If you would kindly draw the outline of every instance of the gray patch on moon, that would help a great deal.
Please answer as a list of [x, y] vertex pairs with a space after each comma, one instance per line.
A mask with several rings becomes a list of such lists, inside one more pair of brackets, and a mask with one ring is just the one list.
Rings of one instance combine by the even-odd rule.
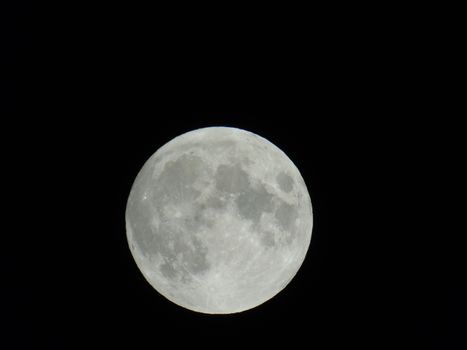
[[201, 177], [206, 166], [202, 159], [193, 155], [188, 155], [184, 154], [175, 160], [166, 163], [162, 172], [157, 178], [158, 185], [153, 194], [153, 201], [159, 205], [157, 206], [168, 204], [168, 202], [172, 202], [177, 203], [196, 199], [200, 195], [200, 191], [196, 190], [193, 186], [197, 179]]
[[259, 221], [263, 212], [272, 212], [273, 207], [272, 200], [273, 196], [267, 191], [263, 185], [261, 185], [256, 189], [250, 188], [245, 192], [240, 194], [236, 200], [236, 204], [240, 215], [244, 218], [251, 220], [256, 223]]
[[210, 269], [210, 265], [207, 258], [208, 248], [203, 245], [201, 241], [197, 238], [193, 237], [191, 242], [192, 246], [186, 252], [182, 253], [182, 260], [185, 264], [187, 270], [192, 274], [197, 275]]
[[152, 248], [152, 252], [159, 255], [164, 261], [159, 268], [162, 275], [168, 279], [174, 279], [177, 277], [186, 281], [190, 280], [190, 276], [200, 274], [210, 269], [210, 264], [207, 257], [208, 250], [196, 236], [189, 237], [180, 231], [169, 228], [156, 233], [154, 242], [155, 244]]
[[292, 229], [296, 219], [298, 215], [296, 207], [286, 203], [284, 202], [280, 204], [275, 213], [275, 216], [279, 225], [285, 230], [290, 230]]
[[173, 279], [176, 277], [177, 273], [177, 271], [174, 266], [172, 262], [165, 261], [163, 264], [161, 264], [159, 268], [162, 275], [168, 279]]
[[267, 248], [271, 248], [275, 246], [276, 244], [275, 242], [273, 233], [269, 231], [262, 231], [260, 237], [261, 243]]
[[212, 213], [215, 211], [223, 211], [226, 207], [226, 202], [219, 199], [218, 197], [211, 195], [205, 199], [205, 201], [197, 204], [192, 208], [193, 213], [189, 220], [186, 221], [187, 225], [185, 225], [185, 228], [192, 231], [196, 231], [202, 228], [212, 228], [214, 224], [214, 219]]
[[274, 196], [268, 192], [262, 183], [255, 187], [251, 186], [248, 173], [238, 164], [232, 166], [228, 165], [222, 164], [218, 166], [215, 176], [216, 188], [222, 192], [235, 195], [235, 201], [239, 214], [244, 218], [251, 220], [256, 223], [259, 221], [263, 212], [272, 212], [273, 208], [272, 200]]
[[226, 205], [225, 201], [223, 201], [217, 196], [211, 195], [211, 196], [207, 198], [204, 204], [205, 204], [207, 208], [220, 209], [222, 209], [226, 207]]
[[249, 178], [247, 173], [237, 164], [232, 166], [223, 164], [218, 166], [215, 176], [216, 188], [221, 191], [234, 194], [247, 190], [249, 186]]
[[280, 189], [285, 192], [288, 193], [293, 189], [294, 182], [292, 178], [290, 176], [283, 172], [282, 172], [277, 175], [276, 180], [279, 185]]

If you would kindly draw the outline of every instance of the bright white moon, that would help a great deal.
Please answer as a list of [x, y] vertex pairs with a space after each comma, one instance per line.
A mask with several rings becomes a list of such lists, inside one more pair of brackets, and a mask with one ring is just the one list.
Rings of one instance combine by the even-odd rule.
[[213, 314], [235, 313], [253, 308], [270, 299], [284, 288], [296, 274], [304, 259], [310, 243], [312, 228], [312, 210], [310, 198], [304, 181], [295, 165], [279, 148], [260, 136], [240, 129], [223, 127], [211, 127], [191, 131], [171, 140], [150, 157], [137, 176], [130, 193], [126, 210], [127, 237], [132, 254], [139, 268], [147, 280], [159, 293], [180, 306], [199, 312]]

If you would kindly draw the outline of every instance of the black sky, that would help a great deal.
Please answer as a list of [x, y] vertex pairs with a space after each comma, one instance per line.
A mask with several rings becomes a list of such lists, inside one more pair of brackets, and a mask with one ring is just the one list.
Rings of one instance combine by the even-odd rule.
[[[395, 30], [390, 10], [314, 4], [311, 8], [260, 8], [233, 6], [194, 6], [171, 8], [139, 3], [98, 3], [23, 5], [9, 18], [8, 69], [4, 79], [6, 101], [4, 150], [12, 170], [6, 175], [21, 189], [12, 202], [13, 241], [3, 246], [7, 279], [4, 287], [9, 340], [19, 348], [36, 344], [48, 349], [67, 349], [83, 346], [161, 347], [167, 340], [174, 346], [217, 347], [221, 344], [287, 344], [292, 348], [304, 343], [315, 348], [362, 345], [380, 346], [405, 344], [461, 350], [465, 328], [465, 231], [465, 192], [461, 151], [465, 145], [459, 120], [463, 114], [450, 109], [455, 96], [440, 88], [441, 81], [424, 52], [437, 40], [435, 35], [421, 36], [412, 15], [397, 14], [399, 30]], [[126, 244], [124, 210], [132, 182], [145, 160], [168, 140], [195, 128], [219, 125], [243, 128], [263, 136], [284, 150], [299, 168], [311, 194], [314, 216], [312, 244], [301, 270], [286, 289], [264, 305], [244, 313], [227, 316], [209, 316], [185, 310], [164, 299], [141, 277]]]

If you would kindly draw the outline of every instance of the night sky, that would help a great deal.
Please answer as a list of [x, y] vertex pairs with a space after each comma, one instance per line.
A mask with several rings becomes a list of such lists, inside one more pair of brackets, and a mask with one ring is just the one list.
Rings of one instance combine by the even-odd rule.
[[[50, 349], [94, 348], [159, 348], [185, 346], [215, 348], [231, 346], [307, 346], [318, 349], [369, 345], [376, 350], [386, 345], [464, 350], [466, 323], [465, 219], [465, 187], [459, 150], [466, 149], [454, 112], [446, 112], [445, 96], [433, 92], [438, 85], [420, 62], [423, 39], [411, 42], [409, 20], [403, 35], [387, 29], [388, 17], [365, 16], [357, 9], [318, 4], [311, 9], [196, 6], [168, 8], [140, 3], [100, 3], [50, 6], [24, 4], [4, 24], [11, 29], [7, 53], [8, 69], [4, 81], [6, 104], [4, 151], [10, 165], [5, 190], [14, 192], [7, 219], [13, 228], [3, 232], [2, 258], [7, 280], [1, 290], [5, 296], [5, 349], [39, 348]], [[280, 294], [257, 308], [234, 315], [206, 315], [186, 310], [166, 300], [147, 283], [136, 266], [126, 243], [124, 212], [131, 185], [142, 165], [159, 147], [184, 132], [206, 126], [232, 126], [258, 133], [282, 149], [298, 167], [310, 191], [314, 216], [312, 240], [307, 256], [296, 277]], [[355, 14], [360, 21], [349, 20], [348, 11]]]

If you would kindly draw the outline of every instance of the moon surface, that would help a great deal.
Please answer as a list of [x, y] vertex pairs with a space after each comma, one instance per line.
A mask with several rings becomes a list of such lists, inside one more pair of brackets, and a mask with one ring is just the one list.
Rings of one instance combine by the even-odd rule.
[[258, 135], [241, 129], [226, 127], [209, 127], [189, 132], [175, 138], [156, 151], [146, 162], [136, 177], [127, 202], [126, 215], [127, 238], [132, 255], [145, 278], [160, 294], [178, 305], [197, 312], [212, 314], [226, 314], [244, 311], [255, 307], [270, 299], [284, 288], [297, 273], [306, 255], [310, 243], [313, 223], [311, 200], [304, 181], [295, 165], [278, 147]]

